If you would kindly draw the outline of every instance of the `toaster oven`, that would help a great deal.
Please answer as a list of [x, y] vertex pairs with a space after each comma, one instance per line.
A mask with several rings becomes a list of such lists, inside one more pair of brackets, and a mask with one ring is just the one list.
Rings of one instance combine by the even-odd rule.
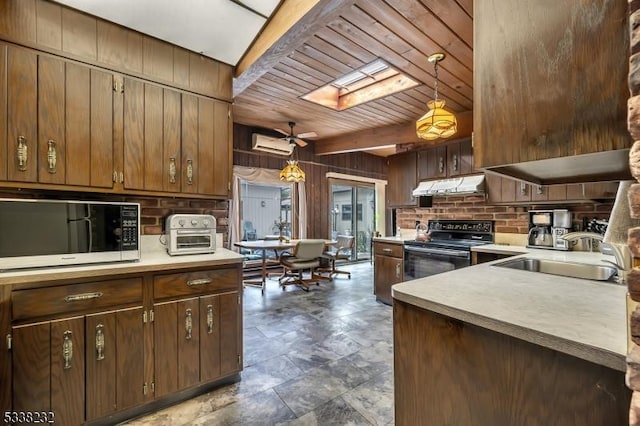
[[165, 230], [168, 255], [204, 254], [215, 252], [216, 242], [216, 219], [212, 215], [196, 214], [175, 214], [167, 217], [165, 223]]

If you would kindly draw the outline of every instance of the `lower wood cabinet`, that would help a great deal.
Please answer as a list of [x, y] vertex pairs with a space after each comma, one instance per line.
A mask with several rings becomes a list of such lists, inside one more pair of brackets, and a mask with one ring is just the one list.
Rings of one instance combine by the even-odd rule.
[[145, 274], [114, 279], [104, 277], [98, 281], [53, 283], [50, 287], [40, 281], [35, 288], [17, 288], [11, 291], [11, 335], [7, 336], [10, 343], [12, 392], [10, 410], [28, 412], [52, 412], [56, 424], [69, 425], [120, 420], [143, 409], [145, 404], [163, 398], [176, 400], [171, 394], [210, 383], [238, 372], [242, 369], [242, 323], [240, 266], [189, 270], [173, 274]]
[[392, 285], [403, 281], [403, 245], [390, 243], [374, 242], [374, 292], [376, 299], [391, 306], [392, 302], [391, 287]]

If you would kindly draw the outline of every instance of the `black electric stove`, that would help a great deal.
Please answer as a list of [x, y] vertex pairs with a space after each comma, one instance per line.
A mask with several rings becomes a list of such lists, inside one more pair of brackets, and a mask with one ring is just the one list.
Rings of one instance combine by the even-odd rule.
[[427, 225], [431, 241], [404, 240], [404, 280], [420, 278], [468, 266], [471, 264], [471, 248], [480, 245], [494, 243], [493, 221], [430, 220]]

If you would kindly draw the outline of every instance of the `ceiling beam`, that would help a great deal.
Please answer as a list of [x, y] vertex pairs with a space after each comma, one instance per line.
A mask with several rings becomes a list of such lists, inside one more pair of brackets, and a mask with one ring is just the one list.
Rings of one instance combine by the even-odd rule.
[[[436, 143], [441, 142], [441, 140], [431, 141], [426, 141], [417, 137], [416, 132], [415, 121], [383, 127], [373, 128], [315, 141], [314, 148], [315, 155], [325, 155], [365, 150], [390, 145], [409, 144], [422, 145], [426, 146]], [[456, 117], [458, 126], [458, 130], [452, 139], [457, 139], [471, 136], [473, 129], [473, 111], [464, 111], [466, 112], [456, 113]]]
[[236, 73], [233, 83], [233, 97], [237, 96], [294, 50], [303, 44], [306, 40], [339, 16], [341, 11], [352, 6], [355, 0], [285, 0], [269, 23], [249, 50], [243, 57], [236, 67]]

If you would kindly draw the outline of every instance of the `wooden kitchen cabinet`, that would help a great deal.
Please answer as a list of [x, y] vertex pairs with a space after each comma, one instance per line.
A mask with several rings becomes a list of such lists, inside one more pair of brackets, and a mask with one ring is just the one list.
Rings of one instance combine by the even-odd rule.
[[388, 305], [392, 304], [391, 286], [395, 284], [403, 281], [403, 245], [390, 243], [378, 242], [374, 242], [374, 292], [376, 299]]
[[37, 108], [37, 56], [33, 51], [10, 45], [3, 45], [6, 52], [6, 80], [3, 80], [3, 93], [6, 89], [6, 102], [7, 132], [6, 145], [3, 149], [7, 152], [3, 159], [6, 163], [3, 178], [9, 181], [22, 182], [37, 182]]
[[7, 135], [6, 144], [1, 149], [5, 160], [0, 167], [0, 179], [9, 181], [108, 188], [112, 187], [111, 172], [113, 168], [112, 107], [112, 74], [12, 45], [1, 45], [0, 51], [6, 58], [6, 74], [0, 71], [7, 95], [6, 99]]
[[[36, 409], [54, 412], [56, 424], [80, 424], [142, 403], [144, 379], [143, 358], [144, 354], [142, 294], [142, 279], [133, 278], [126, 280], [110, 280], [13, 291], [12, 297], [12, 315], [13, 401], [14, 410], [32, 411]], [[135, 305], [128, 308], [117, 309], [119, 305]], [[61, 316], [71, 315], [67, 318], [56, 319]]]
[[[622, 171], [628, 176], [628, 168], [620, 156], [626, 158], [625, 151], [633, 144], [627, 130], [628, 66], [628, 30], [624, 24], [628, 19], [627, 3], [618, 0], [599, 10], [599, 20], [590, 19], [592, 11], [571, 0], [562, 0], [548, 4], [543, 10], [524, 6], [517, 0], [490, 0], [478, 2], [474, 12], [474, 113], [475, 167], [492, 169], [508, 175], [525, 178], [525, 174], [534, 175], [543, 183], [563, 183], [588, 181], [589, 176], [602, 180]], [[546, 159], [546, 163], [527, 169], [524, 163]], [[575, 169], [574, 176], [566, 176], [567, 167]], [[577, 163], [580, 154], [592, 154]], [[580, 37], [567, 38], [567, 34], [580, 34]], [[556, 67], [559, 60], [564, 67]], [[503, 48], [495, 49], [500, 42]]]
[[412, 196], [412, 192], [415, 188], [417, 184], [417, 154], [414, 150], [406, 153], [399, 154], [389, 157], [388, 178], [388, 191], [387, 198], [389, 207], [416, 206], [417, 199]]
[[460, 140], [438, 145], [418, 151], [418, 163], [417, 167], [418, 181], [433, 179], [440, 179], [465, 175], [473, 173], [473, 155], [471, 138]]
[[159, 397], [204, 383], [209, 382], [241, 370], [240, 313], [240, 295], [237, 289], [238, 274], [232, 270], [209, 270], [195, 273], [158, 275], [154, 279], [154, 298], [158, 301], [154, 304], [155, 378], [155, 396]]

